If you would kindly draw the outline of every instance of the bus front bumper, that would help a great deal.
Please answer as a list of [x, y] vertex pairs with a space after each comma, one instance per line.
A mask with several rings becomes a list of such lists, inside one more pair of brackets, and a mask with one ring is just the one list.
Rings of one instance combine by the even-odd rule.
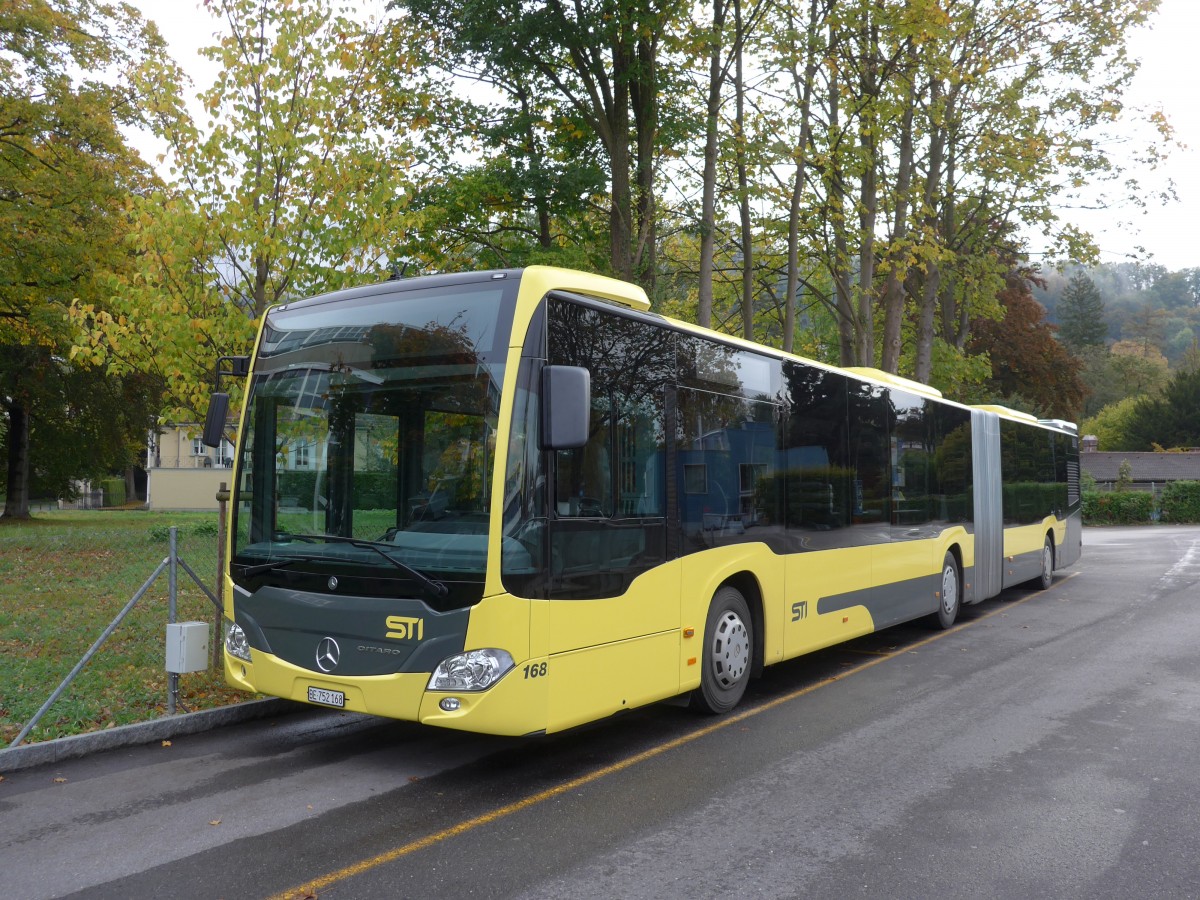
[[547, 678], [529, 674], [545, 672], [544, 659], [521, 661], [487, 691], [427, 691], [431, 673], [408, 673], [340, 678], [298, 667], [270, 654], [255, 650], [251, 663], [224, 653], [226, 681], [234, 687], [308, 704], [479, 733], [514, 736], [543, 732], [546, 728], [548, 704]]

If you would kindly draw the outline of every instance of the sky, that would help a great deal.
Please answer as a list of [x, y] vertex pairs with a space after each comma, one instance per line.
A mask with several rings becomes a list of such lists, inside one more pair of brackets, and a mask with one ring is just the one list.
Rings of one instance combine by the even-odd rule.
[[1200, 45], [1200, 2], [1196, 0], [1163, 0], [1149, 28], [1130, 36], [1130, 55], [1143, 61], [1126, 98], [1126, 106], [1160, 107], [1175, 130], [1175, 141], [1187, 146], [1169, 148], [1169, 155], [1156, 173], [1133, 171], [1149, 189], [1162, 188], [1169, 178], [1174, 183], [1179, 201], [1167, 203], [1150, 200], [1144, 210], [1118, 208], [1087, 213], [1063, 212], [1094, 233], [1101, 250], [1102, 262], [1114, 263], [1147, 256], [1136, 249], [1143, 246], [1155, 262], [1173, 271], [1185, 268], [1200, 268], [1200, 101], [1196, 97], [1194, 55]]
[[[1062, 208], [1059, 215], [1094, 233], [1101, 252], [1101, 262], [1112, 263], [1135, 260], [1160, 264], [1170, 270], [1200, 267], [1200, 101], [1196, 98], [1193, 55], [1200, 46], [1200, 0], [1163, 0], [1150, 25], [1130, 37], [1130, 54], [1143, 62], [1126, 98], [1126, 107], [1161, 108], [1174, 128], [1177, 146], [1172, 146], [1164, 163], [1154, 172], [1132, 169], [1128, 173], [1143, 182], [1147, 204], [1144, 210], [1130, 206], [1091, 210]], [[212, 82], [212, 64], [197, 55], [197, 48], [209, 42], [213, 21], [195, 0], [133, 0], [145, 16], [156, 21], [174, 57], [195, 82], [196, 91]], [[1172, 181], [1179, 200], [1164, 203], [1156, 197]], [[1031, 260], [1042, 263], [1038, 238], [1030, 237]], [[138, 142], [148, 160], [160, 152]], [[359, 4], [377, 11], [383, 4], [378, 0]], [[1122, 148], [1113, 148], [1113, 158], [1121, 158]]]

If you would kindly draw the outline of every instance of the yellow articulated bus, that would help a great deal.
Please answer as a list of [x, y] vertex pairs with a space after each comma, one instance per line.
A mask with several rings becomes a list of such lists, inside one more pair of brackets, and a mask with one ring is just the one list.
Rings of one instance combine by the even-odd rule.
[[[238, 434], [224, 596], [226, 678], [240, 688], [314, 704], [506, 736], [556, 731], [680, 694], [704, 712], [728, 712], [763, 667], [918, 617], [949, 628], [961, 608], [1023, 581], [1050, 583], [1054, 569], [1073, 563], [1081, 553], [1077, 434], [1074, 426], [994, 407], [972, 408], [946, 401], [931, 388], [873, 370], [830, 367], [653, 314], [641, 288], [596, 275], [538, 266], [515, 270], [415, 278], [341, 291], [274, 308], [265, 316], [253, 356], [231, 368], [249, 377]], [[217, 393], [205, 440], [219, 440], [229, 398]]]

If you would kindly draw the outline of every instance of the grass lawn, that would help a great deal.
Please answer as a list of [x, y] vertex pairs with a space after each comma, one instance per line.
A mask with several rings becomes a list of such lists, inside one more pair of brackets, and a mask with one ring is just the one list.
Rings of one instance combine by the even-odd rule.
[[[7, 747], [169, 552], [168, 528], [177, 526], [179, 554], [212, 591], [217, 577], [217, 513], [150, 512], [142, 510], [41, 511], [26, 523], [0, 518], [0, 747]], [[168, 620], [169, 580], [165, 570], [24, 742], [29, 743], [161, 717], [167, 710], [168, 676], [164, 668], [165, 627]], [[203, 709], [250, 699], [250, 695], [225, 687], [220, 670], [180, 675], [179, 711]], [[215, 622], [215, 607], [180, 567], [177, 620]]]

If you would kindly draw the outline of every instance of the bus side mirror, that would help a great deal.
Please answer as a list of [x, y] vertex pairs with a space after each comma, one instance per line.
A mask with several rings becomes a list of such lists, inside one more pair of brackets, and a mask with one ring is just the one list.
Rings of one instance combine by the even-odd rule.
[[570, 366], [545, 366], [542, 370], [542, 447], [548, 450], [563, 450], [583, 447], [587, 443], [590, 430], [590, 373], [586, 368]]
[[224, 437], [224, 433], [229, 407], [229, 394], [217, 392], [211, 395], [203, 431], [202, 442], [206, 445], [213, 448], [219, 447]]

